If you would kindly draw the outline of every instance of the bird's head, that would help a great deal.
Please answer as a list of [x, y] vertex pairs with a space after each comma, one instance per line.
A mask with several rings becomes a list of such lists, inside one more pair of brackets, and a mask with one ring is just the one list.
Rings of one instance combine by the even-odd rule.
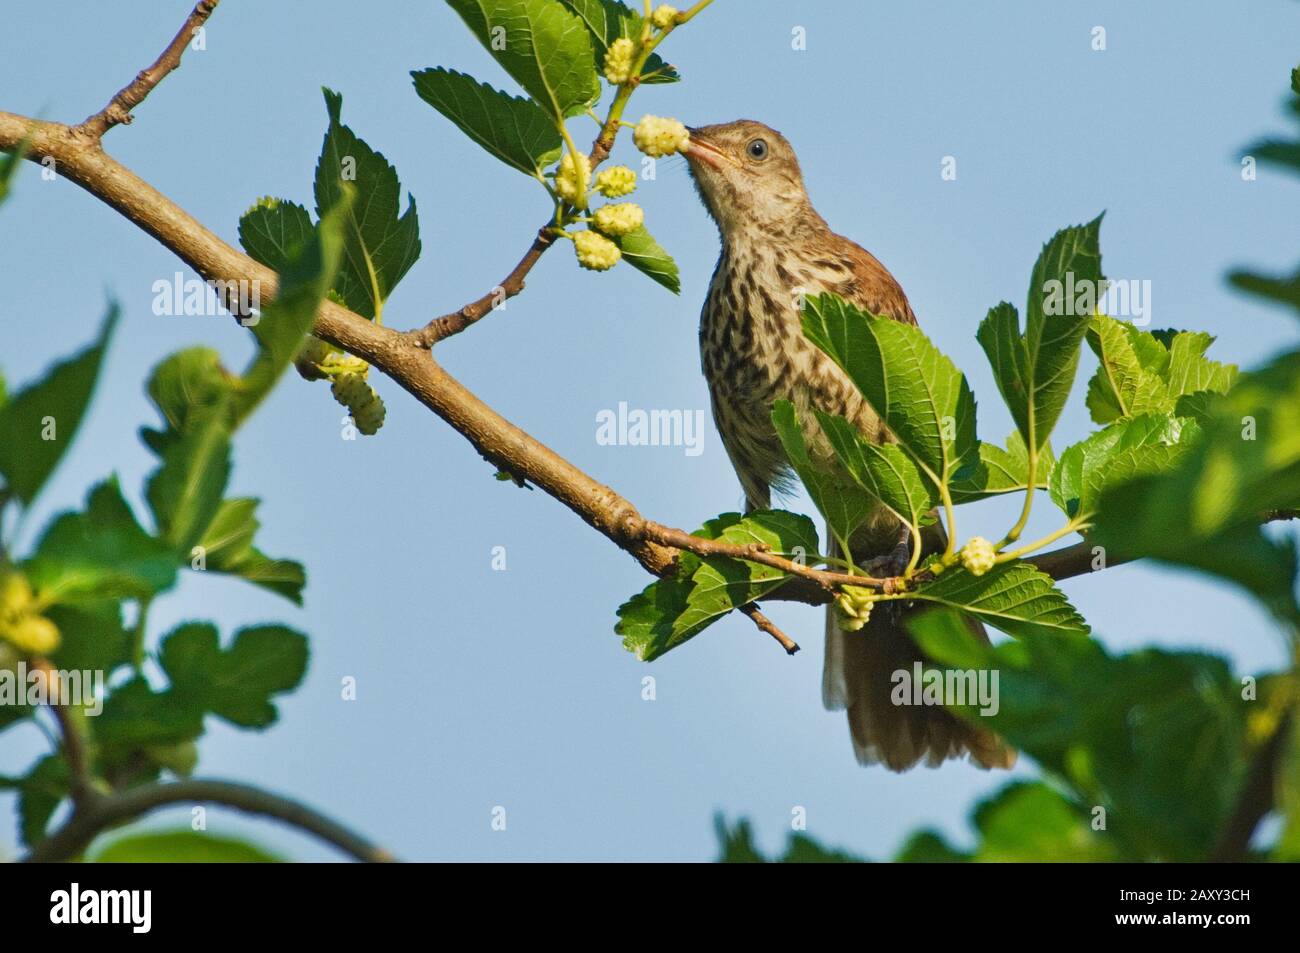
[[763, 124], [749, 119], [689, 129], [690, 143], [685, 153], [693, 177], [702, 200], [726, 240], [756, 230], [777, 235], [795, 233], [815, 216], [807, 197], [797, 157], [785, 136]]

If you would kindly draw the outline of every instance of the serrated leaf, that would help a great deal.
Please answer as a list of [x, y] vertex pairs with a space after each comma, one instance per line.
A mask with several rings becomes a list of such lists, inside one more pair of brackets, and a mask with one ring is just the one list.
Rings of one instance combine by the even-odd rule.
[[1087, 332], [1087, 341], [1099, 359], [1099, 369], [1089, 383], [1087, 405], [1095, 422], [1108, 423], [1118, 419], [1153, 413], [1167, 413], [1173, 409], [1173, 402], [1162, 374], [1169, 362], [1169, 351], [1156, 337], [1128, 323], [1103, 315], [1097, 315], [1090, 321]]
[[564, 142], [553, 120], [532, 100], [511, 96], [471, 77], [451, 70], [433, 68], [412, 72], [415, 89], [420, 97], [454, 123], [471, 139], [504, 163], [530, 176], [559, 160]]
[[448, 0], [448, 4], [458, 13], [485, 48], [531, 97], [557, 121], [581, 113], [598, 98], [600, 93], [591, 35], [583, 21], [557, 0]]
[[[686, 552], [679, 557], [678, 574], [653, 583], [620, 607], [615, 631], [623, 637], [623, 646], [644, 661], [651, 661], [682, 644], [734, 608], [753, 601], [781, 584], [788, 577], [778, 569], [727, 557], [700, 558]], [[807, 517], [781, 511], [758, 511], [744, 516], [734, 513], [724, 514], [707, 523], [693, 535], [740, 544], [762, 543], [794, 560], [817, 553], [818, 538], [815, 527]]]
[[[973, 466], [969, 465], [958, 474], [950, 486], [954, 503], [970, 502], [996, 495], [1026, 490], [1028, 485], [1028, 453], [1022, 436], [1017, 430], [1006, 439], [1004, 448], [982, 441], [979, 446], [979, 461]], [[1036, 488], [1047, 489], [1056, 461], [1050, 442], [1040, 448], [1034, 482]]]
[[307, 210], [302, 206], [286, 200], [266, 198], [261, 200], [246, 212], [239, 221], [238, 230], [241, 245], [251, 257], [278, 273], [291, 270], [292, 264], [300, 257], [303, 247], [314, 237], [315, 227]]
[[1025, 442], [1039, 448], [1046, 442], [1068, 398], [1078, 364], [1080, 344], [1093, 311], [1080, 309], [1070, 295], [1071, 287], [1091, 288], [1095, 296], [1103, 290], [1099, 242], [1100, 216], [1088, 224], [1062, 229], [1045, 245], [1033, 269], [1027, 303], [1025, 327], [1022, 335], [1017, 310], [1005, 301], [991, 309], [976, 334], [992, 366], [996, 382]]
[[948, 569], [935, 579], [921, 584], [908, 595], [909, 599], [943, 605], [975, 615], [984, 622], [1019, 638], [1053, 637], [1063, 634], [1086, 634], [1089, 626], [1057, 588], [1051, 578], [1027, 563], [1014, 561], [999, 564], [981, 576], [976, 576], [959, 566]]
[[356, 188], [356, 197], [342, 218], [343, 256], [333, 287], [352, 311], [374, 319], [397, 284], [418, 259], [421, 249], [415, 199], [408, 194], [408, 210], [399, 216], [402, 189], [394, 166], [341, 122], [342, 95], [325, 88], [324, 94], [330, 122], [316, 169], [314, 188], [317, 218], [324, 221], [327, 212], [343, 201], [348, 184]]
[[[603, 65], [608, 46], [618, 39], [623, 38], [639, 41], [644, 23], [643, 15], [618, 0], [561, 0], [584, 21], [591, 33], [598, 65]], [[675, 82], [681, 79], [676, 69], [668, 65], [656, 54], [651, 54], [642, 72], [643, 83], [648, 84]]]
[[114, 478], [97, 485], [90, 492], [85, 511], [64, 513], [54, 519], [23, 569], [41, 597], [58, 602], [151, 597], [173, 585], [176, 575], [175, 550], [146, 533], [135, 519]]
[[613, 239], [622, 253], [624, 261], [676, 294], [680, 294], [680, 278], [677, 265], [670, 255], [661, 247], [642, 225], [633, 231]]
[[816, 416], [840, 463], [863, 490], [910, 527], [919, 527], [936, 502], [933, 492], [913, 460], [894, 444], [875, 444], [863, 437], [856, 427], [843, 418], [816, 410]]
[[1086, 522], [1095, 514], [1103, 490], [1136, 477], [1171, 469], [1201, 435], [1201, 427], [1193, 420], [1150, 414], [1114, 423], [1064, 451], [1053, 473], [1049, 490], [1052, 499], [1073, 521]]
[[1215, 399], [1201, 425], [1205, 435], [1176, 466], [1163, 475], [1139, 478], [1104, 492], [1092, 536], [1110, 551], [1134, 557], [1142, 556], [1193, 567], [1236, 582], [1261, 599], [1275, 614], [1290, 620], [1300, 619], [1294, 588], [1298, 562], [1293, 540], [1274, 541], [1262, 533], [1258, 524], [1266, 511], [1295, 508], [1300, 501], [1300, 352], [1291, 352], [1255, 372], [1245, 374], [1228, 394]]
[[849, 540], [856, 529], [868, 519], [878, 506], [876, 498], [840, 475], [815, 465], [810, 458], [794, 405], [787, 400], [777, 400], [772, 411], [772, 421], [789, 461], [804, 484], [818, 510], [828, 521], [832, 531], [839, 540]]
[[977, 453], [975, 400], [964, 375], [942, 354], [916, 326], [868, 314], [832, 294], [823, 294], [806, 298], [802, 323], [805, 335], [842, 367], [903, 447], [921, 466], [935, 486], [949, 481], [968, 459]]
[[112, 304], [103, 322], [97, 341], [79, 354], [54, 366], [41, 378], [14, 394], [0, 408], [0, 474], [11, 493], [25, 505], [31, 503], [45, 483], [72, 442], [91, 399], [108, 343], [119, 316], [118, 307]]

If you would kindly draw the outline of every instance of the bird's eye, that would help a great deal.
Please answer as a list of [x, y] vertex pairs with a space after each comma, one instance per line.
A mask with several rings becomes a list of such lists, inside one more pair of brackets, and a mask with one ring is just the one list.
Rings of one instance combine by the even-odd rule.
[[747, 148], [747, 152], [750, 158], [756, 161], [761, 161], [767, 158], [769, 154], [769, 148], [767, 142], [761, 138], [757, 138], [749, 142]]

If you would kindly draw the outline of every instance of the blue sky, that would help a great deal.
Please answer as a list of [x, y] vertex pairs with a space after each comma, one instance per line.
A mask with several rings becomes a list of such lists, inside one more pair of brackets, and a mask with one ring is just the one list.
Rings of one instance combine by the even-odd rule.
[[[153, 638], [183, 619], [214, 618], [227, 634], [242, 624], [281, 619], [311, 634], [313, 658], [305, 686], [281, 703], [282, 723], [258, 736], [214, 726], [202, 745], [201, 774], [251, 780], [308, 801], [412, 859], [710, 859], [713, 812], [751, 816], [767, 849], [784, 841], [794, 806], [806, 808], [811, 835], [877, 857], [921, 824], [964, 837], [970, 803], [1005, 780], [959, 764], [899, 776], [855, 764], [842, 715], [820, 708], [820, 610], [775, 604], [769, 614], [806, 647], [791, 660], [743, 619], [729, 619], [648, 668], [626, 653], [612, 630], [618, 604], [649, 581], [636, 564], [548, 497], [492, 480], [492, 471], [459, 436], [383, 379], [389, 421], [376, 439], [344, 443], [326, 388], [291, 379], [238, 436], [234, 492], [262, 497], [263, 549], [308, 564], [305, 609], [230, 581], [190, 575], [151, 615]], [[1250, 366], [1295, 340], [1294, 320], [1228, 290], [1223, 274], [1240, 263], [1280, 270], [1294, 265], [1296, 184], [1266, 169], [1246, 183], [1238, 165], [1245, 144], [1284, 127], [1279, 107], [1300, 32], [1300, 4], [1274, 0], [1253, 5], [1097, 2], [1088, 4], [720, 0], [665, 48], [687, 81], [639, 91], [630, 112], [677, 116], [690, 125], [755, 117], [784, 132], [800, 154], [812, 200], [834, 228], [873, 251], [904, 285], [925, 330], [967, 373], [980, 401], [980, 435], [999, 442], [1011, 428], [973, 330], [997, 300], [1023, 301], [1035, 254], [1056, 229], [1107, 212], [1101, 240], [1108, 275], [1152, 281], [1153, 325], [1205, 329], [1219, 335], [1211, 355]], [[490, 289], [520, 256], [549, 205], [537, 184], [496, 163], [414, 95], [408, 71], [441, 64], [514, 88], [442, 2], [222, 4], [209, 25], [206, 43], [105, 144], [112, 153], [233, 244], [240, 212], [264, 193], [311, 204], [311, 178], [326, 122], [321, 85], [344, 93], [344, 120], [395, 164], [418, 203], [425, 254], [388, 303], [387, 323], [413, 327]], [[679, 447], [603, 446], [596, 439], [598, 412], [619, 407], [707, 410], [695, 330], [718, 242], [678, 159], [638, 191], [651, 229], [682, 266], [680, 299], [624, 266], [604, 276], [579, 271], [567, 246], [548, 253], [509, 308], [438, 348], [439, 361], [490, 405], [663, 522], [689, 528], [739, 504], [740, 492], [710, 421], [698, 457]], [[249, 337], [224, 318], [153, 316], [151, 284], [184, 267], [143, 233], [66, 181], [46, 182], [29, 166], [3, 213], [0, 364], [14, 387], [90, 339], [111, 294], [125, 309], [92, 415], [28, 524], [26, 537], [111, 471], [136, 495], [151, 463], [135, 432], [153, 417], [141, 384], [153, 364], [181, 346], [212, 344], [238, 367], [252, 350]], [[112, 7], [82, 0], [11, 10], [0, 45], [0, 108], [74, 123], [94, 111], [162, 49], [188, 4], [123, 0]], [[1063, 586], [1108, 646], [1188, 645], [1227, 653], [1244, 672], [1280, 664], [1280, 639], [1250, 600], [1194, 575], [1131, 565]], [[209, 830], [247, 833], [297, 859], [332, 859], [329, 850], [277, 827], [214, 811]], [[41, 734], [23, 727], [0, 736], [0, 774], [19, 771], [45, 748]], [[1001, 535], [1015, 507], [1007, 501], [962, 508], [962, 534]], [[1079, 385], [1054, 441], [1062, 449], [1089, 429]], [[343, 677], [357, 678], [358, 700], [340, 701]], [[184, 811], [153, 817], [154, 827], [186, 822]], [[493, 807], [506, 807], [507, 830], [490, 829]], [[643, 676], [655, 676], [657, 700], [642, 701]], [[943, 157], [956, 157], [956, 181], [940, 178]], [[1055, 528], [1044, 505], [1030, 531]], [[1096, 25], [1106, 28], [1106, 51], [1091, 49]], [[506, 571], [492, 569], [495, 546], [506, 547]], [[587, 142], [595, 126], [579, 118], [574, 135]], [[792, 50], [793, 28], [805, 29], [806, 50]], [[637, 158], [624, 140], [614, 158]]]

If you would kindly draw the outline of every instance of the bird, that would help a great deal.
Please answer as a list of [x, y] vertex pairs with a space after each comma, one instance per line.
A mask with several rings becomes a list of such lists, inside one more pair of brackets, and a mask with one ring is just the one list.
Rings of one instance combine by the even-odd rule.
[[[914, 325], [918, 321], [900, 284], [871, 252], [833, 231], [811, 203], [796, 154], [784, 135], [755, 120], [687, 128], [689, 139], [683, 151], [701, 201], [720, 233], [721, 251], [701, 313], [699, 332], [702, 370], [707, 381], [713, 418], [742, 488], [747, 512], [770, 508], [773, 493], [789, 494], [796, 479], [770, 416], [774, 402], [784, 398], [795, 405], [813, 463], [830, 473], [839, 473], [831, 445], [817, 424], [813, 408], [844, 417], [867, 439], [880, 444], [895, 439], [845, 372], [802, 334], [800, 310], [805, 296], [830, 291], [869, 313]], [[892, 602], [879, 605], [864, 629], [851, 633], [840, 627], [832, 605], [826, 617], [823, 701], [828, 709], [846, 709], [853, 749], [859, 762], [904, 771], [923, 761], [931, 767], [966, 755], [979, 768], [1010, 767], [1016, 755], [995, 733], [966, 722], [939, 706], [902, 706], [891, 703], [894, 672], [909, 671], [923, 655], [902, 624], [909, 609]], [[907, 533], [896, 517], [881, 506], [848, 541], [855, 564], [905, 563]], [[937, 520], [924, 530], [924, 552], [943, 551], [947, 535]], [[987, 642], [983, 626], [970, 618], [971, 631]]]

